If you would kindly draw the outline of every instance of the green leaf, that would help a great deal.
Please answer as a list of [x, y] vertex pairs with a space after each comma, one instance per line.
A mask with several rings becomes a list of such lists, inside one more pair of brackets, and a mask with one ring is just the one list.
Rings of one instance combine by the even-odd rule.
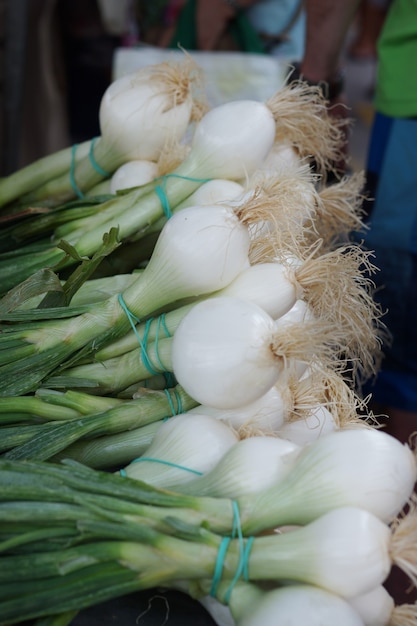
[[0, 301], [0, 313], [7, 313], [14, 310], [33, 297], [38, 296], [49, 291], [56, 292], [62, 292], [62, 285], [57, 275], [50, 268], [44, 268], [36, 272], [31, 276], [9, 291]]

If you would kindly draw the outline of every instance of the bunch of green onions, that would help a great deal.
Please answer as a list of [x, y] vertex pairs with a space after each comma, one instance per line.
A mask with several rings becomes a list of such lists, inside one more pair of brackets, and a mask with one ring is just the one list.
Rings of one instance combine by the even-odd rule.
[[[414, 510], [395, 523], [396, 517], [411, 495], [417, 468], [413, 453], [389, 435], [373, 429], [365, 432], [350, 430], [330, 435], [301, 452], [291, 472], [263, 491], [234, 498], [191, 496], [154, 488], [142, 482], [118, 475], [105, 474], [70, 462], [61, 465], [1, 460], [0, 576], [2, 583], [0, 595], [1, 623], [17, 623], [25, 619], [77, 610], [101, 601], [137, 590], [158, 586], [182, 588], [186, 585], [190, 593], [202, 596], [210, 594], [234, 609], [233, 593], [238, 580], [259, 584], [264, 581], [288, 585], [291, 581], [315, 587], [348, 601], [373, 590], [383, 583], [394, 564], [400, 565], [415, 582], [415, 559], [412, 547], [415, 543], [416, 523]], [[284, 526], [290, 527], [280, 534], [265, 535], [265, 531]], [[350, 475], [345, 466], [355, 453], [354, 473]], [[244, 623], [242, 607], [237, 623]]]
[[[185, 157], [164, 175], [151, 174], [147, 181], [104, 197], [95, 160], [110, 173], [124, 163], [142, 160], [155, 165], [197, 118], [189, 73], [163, 65], [110, 87], [100, 111], [103, 133], [98, 140], [62, 154], [54, 171], [46, 161], [0, 182], [0, 202], [11, 215], [30, 204], [44, 204], [46, 212], [11, 225], [0, 240], [6, 249], [0, 256], [0, 536], [0, 625], [61, 615], [67, 624], [80, 609], [135, 591], [160, 586], [183, 591], [204, 602], [227, 610], [237, 626], [338, 623], [344, 626], [389, 624], [395, 609], [380, 590], [394, 564], [417, 583], [416, 514], [410, 498], [417, 478], [416, 452], [377, 429], [354, 386], [377, 371], [383, 331], [379, 310], [372, 298], [372, 255], [345, 241], [348, 231], [362, 226], [358, 197], [362, 177], [345, 179], [328, 189], [324, 173], [336, 161], [342, 144], [341, 127], [330, 124], [325, 102], [314, 89], [301, 84], [285, 86], [266, 103], [239, 100], [212, 109], [197, 122]], [[124, 119], [125, 88], [137, 87], [143, 98], [136, 112], [151, 132], [146, 142], [134, 140], [128, 152], [119, 129], [108, 139], [108, 104]], [[161, 88], [160, 79], [169, 89], [152, 103], [162, 117], [173, 94], [178, 106], [166, 111], [176, 117], [155, 129], [148, 96]], [[366, 617], [362, 607], [379, 603], [386, 607], [383, 617]], [[416, 612], [408, 607], [395, 613], [414, 620]], [[133, 267], [125, 266], [123, 255], [133, 255]], [[73, 202], [77, 189], [85, 196]], [[180, 136], [168, 136], [174, 126]]]

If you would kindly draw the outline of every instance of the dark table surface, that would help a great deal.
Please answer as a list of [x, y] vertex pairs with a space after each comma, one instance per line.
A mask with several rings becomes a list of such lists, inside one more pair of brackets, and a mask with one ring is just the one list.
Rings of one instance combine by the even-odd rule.
[[177, 592], [154, 589], [144, 592], [130, 594], [88, 609], [82, 610], [70, 626], [217, 626], [206, 610], [196, 601], [185, 594]]
[[[134, 593], [82, 610], [72, 622], [70, 626], [216, 626], [216, 623], [202, 605], [185, 594], [175, 591], [155, 589]], [[22, 626], [32, 626], [32, 623], [25, 622]]]

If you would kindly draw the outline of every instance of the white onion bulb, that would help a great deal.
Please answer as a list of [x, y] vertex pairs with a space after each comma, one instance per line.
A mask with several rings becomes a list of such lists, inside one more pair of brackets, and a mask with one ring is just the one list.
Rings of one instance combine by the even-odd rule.
[[307, 585], [292, 585], [266, 592], [260, 600], [248, 612], [243, 618], [238, 621], [239, 626], [275, 626], [279, 625], [286, 626], [364, 626], [363, 621], [347, 601], [323, 589]]
[[181, 414], [172, 418], [163, 424], [156, 433], [152, 442], [143, 455], [124, 469], [128, 477], [146, 482], [155, 486], [168, 487], [172, 484], [186, 482], [196, 477], [196, 473], [204, 473], [211, 470], [218, 462], [230, 447], [238, 443], [238, 437], [227, 425], [209, 416]]
[[196, 304], [180, 323], [174, 335], [172, 349], [172, 359], [173, 371], [178, 381], [191, 396], [199, 403], [218, 408], [236, 408], [250, 403], [264, 395], [276, 382], [284, 366], [283, 361], [275, 357], [271, 349], [274, 336], [274, 320], [257, 305], [237, 298], [221, 297], [206, 300]]
[[129, 161], [120, 166], [113, 175], [110, 182], [110, 192], [113, 194], [120, 190], [137, 187], [150, 182], [157, 177], [159, 173], [157, 163], [147, 160], [142, 160]]

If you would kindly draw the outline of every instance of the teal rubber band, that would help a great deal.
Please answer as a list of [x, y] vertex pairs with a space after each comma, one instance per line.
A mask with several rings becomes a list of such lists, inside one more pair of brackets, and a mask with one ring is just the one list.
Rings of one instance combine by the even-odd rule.
[[225, 603], [228, 604], [233, 590], [239, 579], [243, 576], [245, 581], [249, 580], [248, 570], [249, 558], [254, 539], [254, 537], [250, 537], [245, 543], [241, 527], [239, 508], [237, 501], [232, 501], [233, 513], [233, 523], [231, 537], [223, 539], [220, 545], [211, 587], [210, 595], [215, 597], [222, 573], [224, 561], [230, 541], [237, 536], [238, 539], [240, 552], [238, 565], [234, 576], [225, 594], [224, 599]]
[[172, 372], [164, 372], [163, 375], [165, 379], [165, 383], [167, 388], [171, 388], [176, 385], [176, 381], [175, 377]]
[[232, 532], [232, 538], [236, 538], [236, 534], [239, 542], [240, 556], [238, 566], [234, 577], [231, 583], [226, 592], [225, 596], [225, 600], [228, 605], [230, 596], [235, 586], [242, 574], [245, 568], [245, 556], [244, 543], [243, 536], [241, 528], [240, 516], [238, 504], [236, 501], [232, 501], [234, 516]]
[[152, 462], [158, 463], [179, 469], [192, 473], [199, 476], [203, 476], [203, 472], [190, 468], [171, 462], [164, 460], [151, 457], [139, 457], [139, 458], [132, 460], [131, 463], [135, 463], [147, 461]]
[[213, 179], [209, 178], [199, 178], [184, 176], [173, 173], [169, 173], [160, 178], [162, 178], [166, 179], [167, 178], [177, 178], [194, 182], [198, 182], [203, 183], [208, 182]]
[[127, 477], [127, 473], [125, 469], [120, 469], [119, 472], [120, 475], [124, 477]]
[[[141, 357], [146, 368], [153, 376], [161, 372], [155, 369], [152, 364], [150, 360], [149, 356], [146, 350], [146, 346], [143, 341], [138, 332], [135, 324], [140, 322], [140, 319], [131, 312], [128, 308], [123, 298], [122, 294], [118, 294], [118, 300], [128, 319], [141, 349]], [[145, 332], [147, 327], [145, 326]]]
[[171, 393], [169, 389], [164, 389], [164, 392], [168, 400], [171, 410], [171, 416], [174, 416], [182, 413], [182, 404], [180, 396], [177, 390], [174, 390], [174, 395], [176, 400], [177, 406], [177, 411], [175, 408], [173, 400]]
[[171, 218], [172, 214], [167, 195], [165, 191], [165, 180], [162, 185], [158, 185], [155, 187], [155, 191], [158, 196], [162, 206], [164, 213], [165, 216], [167, 220]]
[[173, 400], [170, 393], [168, 389], [164, 389], [164, 392], [168, 400], [169, 405], [171, 410], [171, 415], [174, 416], [176, 415], [175, 406], [174, 408]]
[[[158, 349], [159, 341], [159, 332], [160, 324], [159, 319], [158, 317], [157, 323], [154, 342], [155, 346], [155, 358], [156, 358], [161, 371], [165, 371], [165, 367], [162, 362], [160, 358]], [[146, 332], [146, 327], [145, 330]], [[149, 328], [148, 331], [149, 333]]]
[[167, 314], [163, 313], [159, 316], [160, 325], [161, 324], [165, 332], [167, 338], [172, 336], [167, 326], [166, 321], [166, 315]]
[[155, 341], [155, 356], [159, 364], [160, 368], [159, 370], [155, 369], [151, 361], [147, 351], [148, 339], [152, 319], [149, 319], [145, 324], [144, 334], [143, 341], [140, 337], [139, 333], [137, 333], [137, 337], [140, 344], [141, 350], [141, 357], [147, 369], [152, 375], [156, 375], [165, 370], [165, 369], [159, 357], [157, 348], [157, 344]]
[[180, 395], [176, 389], [174, 392], [177, 402], [177, 414], [181, 414], [183, 412], [182, 401]]
[[249, 575], [248, 570], [250, 553], [252, 548], [255, 537], [252, 536], [247, 539], [244, 552], [244, 558], [243, 577], [246, 583], [249, 581]]
[[71, 152], [71, 159], [69, 177], [71, 186], [74, 192], [78, 198], [83, 199], [84, 195], [77, 185], [75, 179], [75, 156], [78, 144], [73, 144]]
[[231, 539], [230, 537], [223, 537], [218, 551], [214, 573], [211, 587], [210, 592], [210, 596], [216, 597], [217, 589], [222, 577], [223, 567], [225, 558]]
[[89, 158], [92, 165], [98, 174], [104, 178], [108, 178], [111, 174], [102, 168], [97, 162], [94, 156], [94, 149], [95, 143], [98, 138], [99, 137], [94, 137], [96, 138], [93, 138], [90, 144], [89, 154]]
[[123, 298], [123, 294], [119, 294], [118, 296], [118, 300], [120, 305], [124, 311], [134, 331], [135, 329], [136, 331], [136, 327], [133, 321], [139, 324], [141, 320], [129, 310]]
[[177, 178], [190, 181], [204, 183], [209, 181], [212, 179], [204, 179], [182, 176], [177, 174], [171, 173], [157, 178], [154, 180], [161, 180], [163, 184], [155, 186], [155, 191], [159, 198], [166, 218], [168, 219], [172, 217], [172, 213], [166, 191], [166, 180], [169, 178]]

